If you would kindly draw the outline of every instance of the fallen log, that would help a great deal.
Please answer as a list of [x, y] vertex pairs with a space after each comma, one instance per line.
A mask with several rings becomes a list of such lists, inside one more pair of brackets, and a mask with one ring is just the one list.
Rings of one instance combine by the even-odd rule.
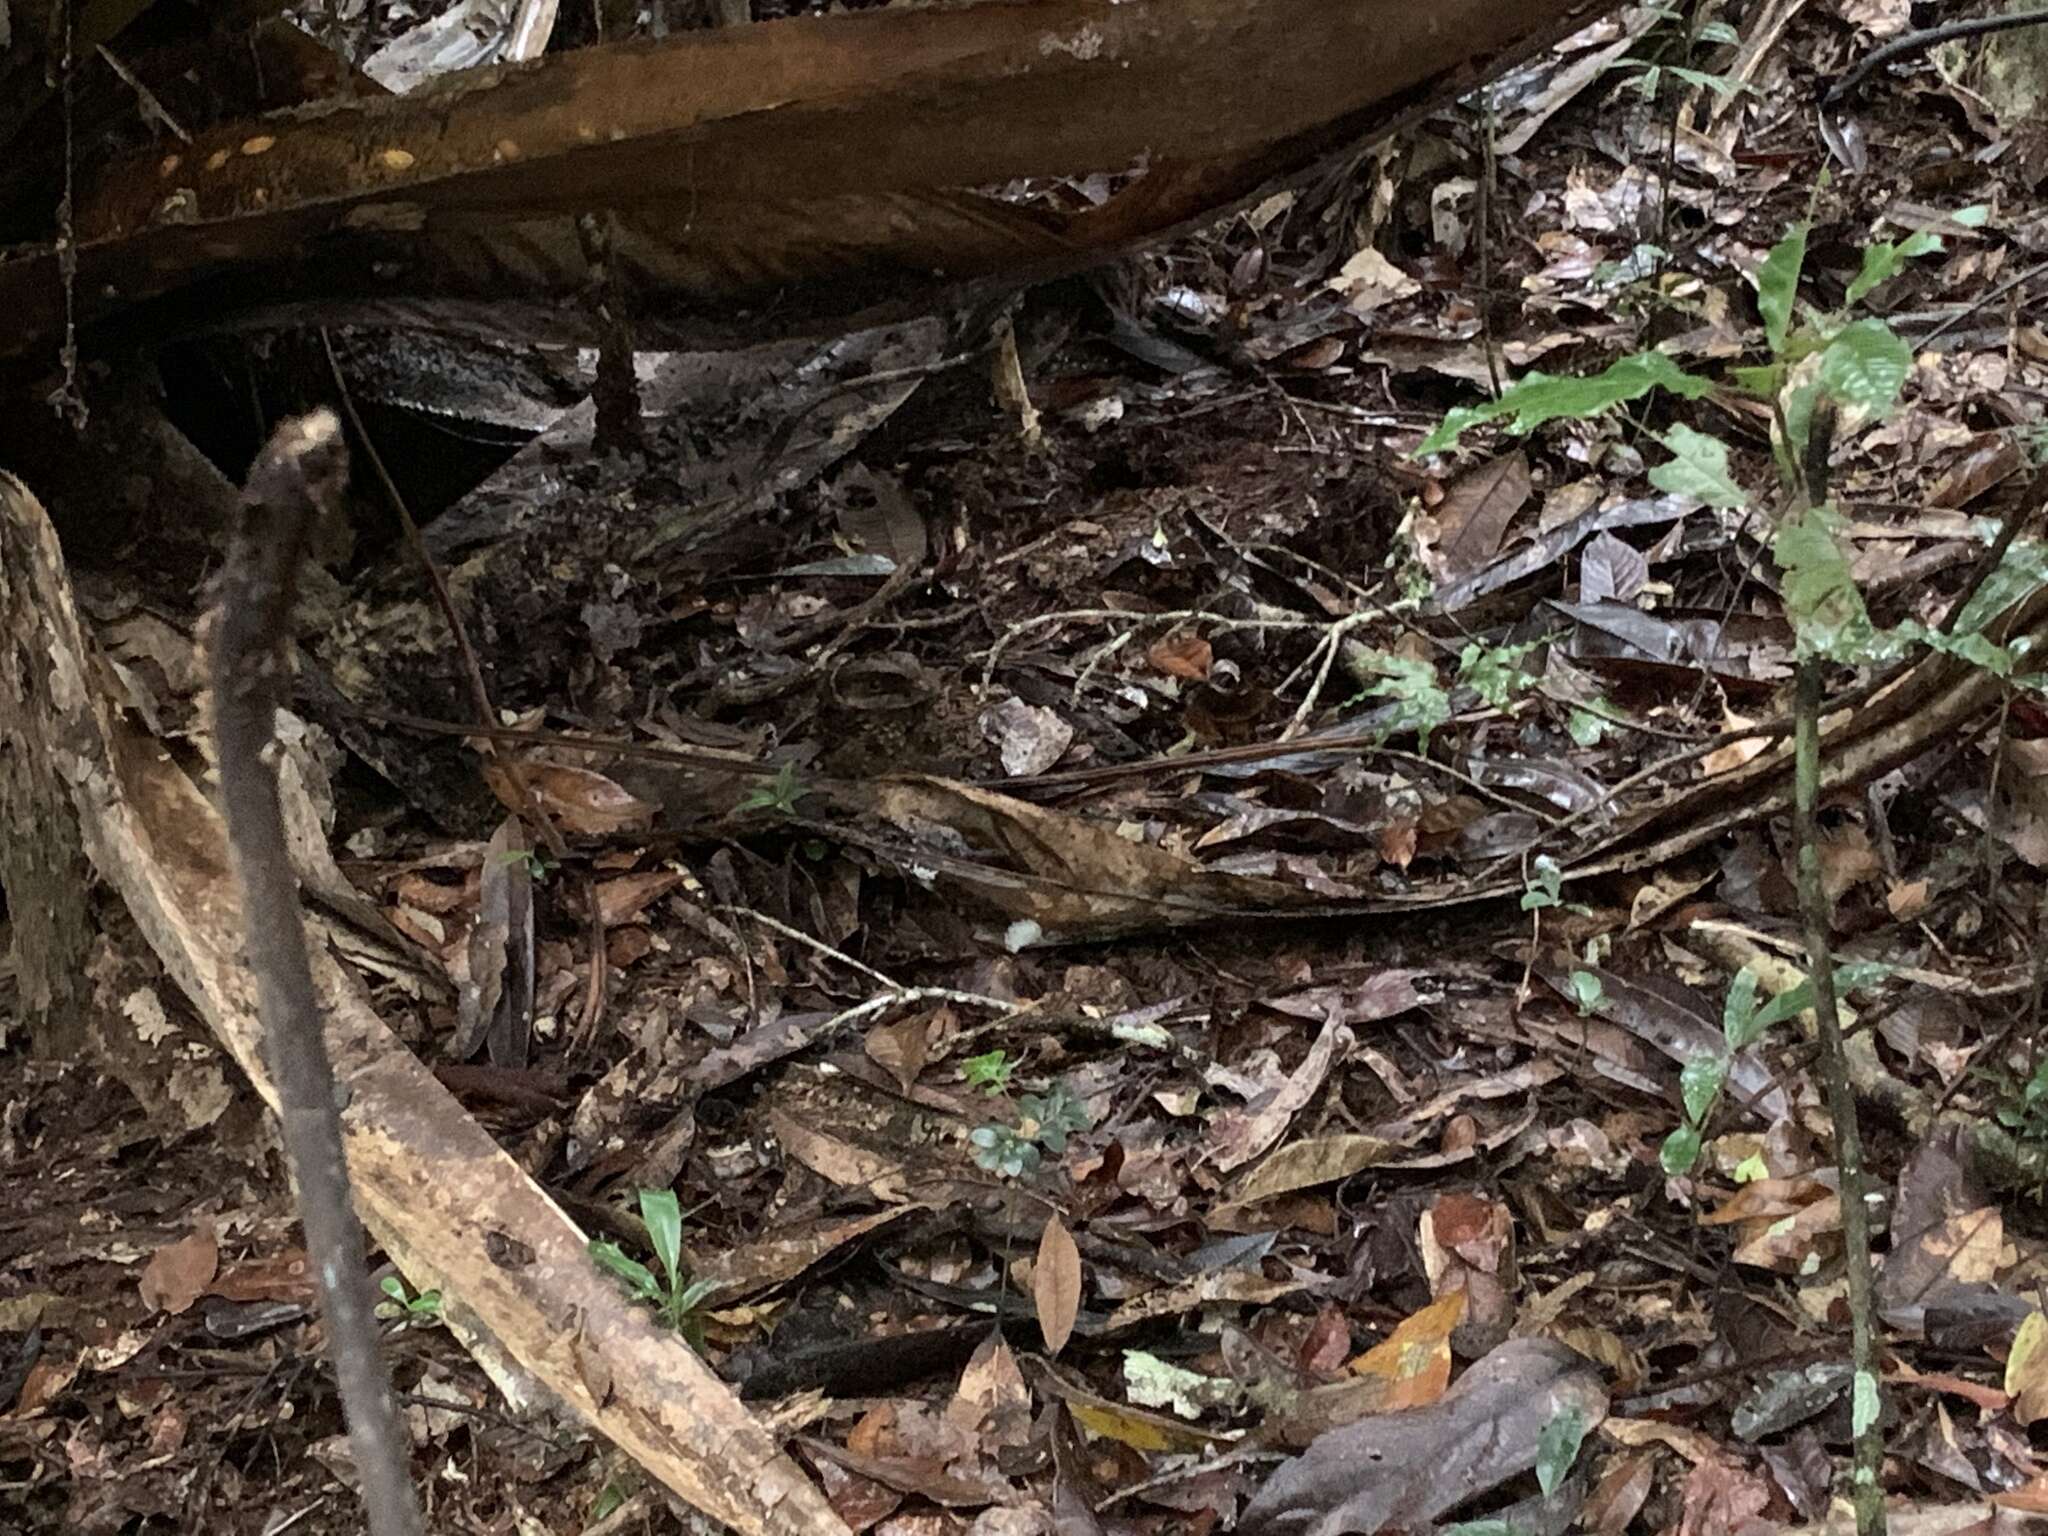
[[[125, 315], [159, 333], [242, 323], [360, 320], [544, 340], [594, 335], [579, 299], [591, 281], [575, 220], [597, 209], [614, 214], [613, 262], [632, 295], [641, 346], [723, 346], [925, 313], [979, 285], [1017, 285], [1076, 270], [1228, 207], [1444, 103], [1609, 7], [1610, 0], [1543, 0], [1508, 8], [1478, 0], [1355, 0], [989, 0], [983, 4], [808, 18], [581, 50], [526, 65], [475, 70], [406, 96], [334, 102], [227, 124], [172, 149], [116, 161], [77, 188], [75, 310], [85, 326]], [[64, 323], [65, 286], [54, 247], [0, 260], [0, 302], [16, 323], [0, 340], [0, 358], [49, 360]], [[1130, 179], [1102, 206], [1055, 214], [977, 190], [1017, 179], [1102, 172]]]

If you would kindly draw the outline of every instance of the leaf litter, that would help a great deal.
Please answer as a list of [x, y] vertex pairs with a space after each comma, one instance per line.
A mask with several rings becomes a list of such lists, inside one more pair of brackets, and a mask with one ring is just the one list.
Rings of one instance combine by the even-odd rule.
[[[785, 433], [756, 411], [676, 453], [718, 514], [685, 534], [654, 487], [594, 474], [577, 491], [610, 507], [588, 548], [637, 554], [560, 576], [567, 480], [538, 447], [432, 519], [511, 724], [484, 756], [396, 545], [345, 570], [337, 622], [310, 640], [309, 727], [346, 779], [303, 788], [381, 927], [349, 949], [416, 1050], [590, 1233], [650, 1252], [639, 1181], [677, 1192], [707, 1360], [747, 1386], [851, 1529], [884, 1533], [1198, 1529], [1732, 1531], [1823, 1519], [1845, 1486], [1850, 1417], [1832, 1132], [1806, 1042], [1782, 715], [1801, 591], [1841, 560], [1884, 623], [1942, 624], [2000, 521], [2032, 516], [2048, 346], [2024, 311], [1981, 296], [2040, 256], [2035, 146], [1957, 161], [1933, 207], [1914, 176], [1882, 166], [1813, 191], [1826, 147], [1770, 115], [1889, 29], [1883, 6], [1784, 7], [1783, 38], [1691, 39], [1762, 106], [1636, 89], [1669, 39], [1634, 8], [1495, 88], [1499, 185], [1481, 202], [1482, 121], [1441, 114], [1331, 186], [1153, 250], [1087, 291], [1031, 294], [991, 384], [936, 372], [877, 406], [817, 388], [821, 368], [912, 370], [938, 360], [936, 335], [895, 333], [763, 369], [812, 386]], [[1837, 771], [1821, 855], [1852, 1006], [1873, 1023], [1858, 1060], [1890, 1198], [1878, 1299], [1897, 1436], [1886, 1473], [1897, 1523], [2048, 1505], [2028, 1427], [2048, 1414], [2039, 1224], [2048, 1070], [2038, 1055], [2038, 692], [1983, 684], [1953, 649], [1841, 663], [1835, 690], [1882, 681], [1832, 723]], [[0, 1313], [0, 1457], [134, 1478], [127, 1507], [217, 1495], [186, 1445], [227, 1431], [168, 1384], [263, 1381], [270, 1410], [327, 1412], [270, 1370], [309, 1295], [254, 1119], [223, 1100], [212, 1124], [232, 1176], [170, 1143], [159, 1196], [114, 1173], [147, 1122], [57, 1102], [48, 1073], [9, 1066], [9, 1163], [44, 1138], [78, 1178], [73, 1204], [7, 1216], [8, 1263], [36, 1308]], [[1802, 270], [1827, 301], [1883, 300], [1814, 365], [1846, 396], [1904, 398], [1843, 438], [1833, 555], [1779, 567], [1754, 512], [1786, 425], [1701, 382], [1703, 368], [1762, 358], [1801, 324], [1784, 233], [1799, 227]], [[456, 1404], [421, 1421], [422, 1455], [518, 1471], [482, 1508], [593, 1511], [614, 1476], [596, 1457], [492, 1424], [488, 1379], [444, 1329], [398, 1334], [401, 1383]], [[1922, 65], [1857, 110], [1895, 135], [1936, 137], [1912, 90], [1954, 105], [1974, 146], [2001, 130], [1969, 87]], [[94, 576], [100, 636], [184, 601], [131, 570]], [[1996, 605], [2006, 646], [2039, 626], [2039, 556], [2023, 536]], [[169, 641], [128, 685], [156, 722], [190, 718]], [[566, 872], [518, 833], [527, 795], [570, 840]], [[700, 407], [711, 384], [684, 368], [661, 387]], [[116, 1505], [74, 1490], [74, 1520]]]

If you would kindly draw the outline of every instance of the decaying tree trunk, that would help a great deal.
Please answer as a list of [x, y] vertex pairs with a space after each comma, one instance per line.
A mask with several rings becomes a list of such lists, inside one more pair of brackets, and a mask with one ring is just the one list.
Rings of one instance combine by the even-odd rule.
[[85, 968], [93, 930], [89, 910], [90, 874], [62, 773], [65, 759], [49, 731], [59, 697], [77, 694], [87, 681], [70, 673], [67, 657], [53, 643], [49, 622], [28, 587], [32, 568], [23, 530], [43, 520], [41, 508], [17, 479], [0, 472], [0, 889], [6, 893], [20, 1001], [36, 1053], [50, 1057], [73, 1057], [83, 1048], [89, 987]]

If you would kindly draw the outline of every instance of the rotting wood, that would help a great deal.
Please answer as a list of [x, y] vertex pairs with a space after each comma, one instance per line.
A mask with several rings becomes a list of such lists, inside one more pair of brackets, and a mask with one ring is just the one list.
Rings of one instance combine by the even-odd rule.
[[35, 1052], [47, 1059], [72, 1059], [84, 1048], [90, 984], [86, 966], [94, 928], [89, 909], [90, 877], [76, 820], [47, 734], [55, 701], [79, 691], [85, 680], [65, 673], [63, 656], [49, 644], [48, 621], [26, 586], [30, 570], [20, 530], [29, 523], [33, 502], [20, 482], [0, 472], [0, 891], [6, 892], [19, 1003]]
[[[350, 1167], [365, 1223], [434, 1270], [414, 1281], [447, 1289], [544, 1385], [683, 1499], [748, 1536], [845, 1536], [845, 1527], [823, 1496], [685, 1343], [636, 1306], [588, 1260], [582, 1234], [379, 1020], [351, 975], [324, 947], [311, 957], [338, 1079], [350, 1094], [345, 1116]], [[153, 949], [269, 1104], [277, 1095], [264, 1061], [254, 990], [240, 955], [241, 910], [220, 815], [183, 768], [127, 720], [103, 689], [91, 686], [93, 662], [52, 529], [36, 500], [24, 493], [0, 498], [11, 579], [0, 625], [11, 630], [22, 604], [43, 618], [38, 640], [65, 686], [38, 700], [51, 757], [77, 811], [85, 850], [102, 877], [122, 896]]]
[[[525, 300], [518, 326], [587, 324], [561, 305], [588, 280], [573, 218], [593, 206], [616, 210], [615, 258], [640, 300], [639, 336], [647, 346], [753, 338], [922, 311], [975, 280], [1029, 281], [1096, 264], [1117, 249], [1205, 217], [1454, 96], [1609, 7], [1610, 0], [1542, 0], [1518, 8], [1465, 0], [1424, 7], [1396, 0], [993, 0], [986, 4], [799, 19], [563, 54], [532, 65], [475, 71], [405, 97], [339, 103], [225, 125], [174, 151], [121, 161], [79, 189], [79, 304], [85, 321], [185, 289], [158, 324], [193, 327], [260, 303], [307, 317], [503, 329], [510, 301]], [[47, 351], [62, 314], [53, 254], [43, 250], [0, 264], [0, 298], [15, 321], [0, 356]], [[1149, 160], [1148, 173], [1102, 207], [1058, 217], [966, 191], [1024, 177], [1124, 170]]]

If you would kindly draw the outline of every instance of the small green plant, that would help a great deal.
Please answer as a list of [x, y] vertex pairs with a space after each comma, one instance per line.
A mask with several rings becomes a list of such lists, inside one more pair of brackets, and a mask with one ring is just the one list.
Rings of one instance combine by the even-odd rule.
[[798, 804], [806, 790], [794, 763], [785, 761], [778, 768], [773, 778], [751, 787], [736, 805], [736, 811], [742, 814], [757, 811], [784, 818], [795, 817]]
[[556, 866], [539, 851], [532, 849], [507, 849], [498, 856], [506, 867], [523, 866], [530, 879], [536, 883], [541, 883], [552, 873]]
[[998, 1048], [981, 1055], [965, 1059], [961, 1065], [964, 1079], [969, 1085], [981, 1088], [987, 1095], [994, 1097], [1006, 1092], [1018, 1064], [1002, 1049]]
[[1546, 854], [1537, 854], [1531, 862], [1532, 868], [1520, 901], [1521, 910], [1535, 912], [1557, 908], [1582, 916], [1590, 915], [1591, 910], [1582, 904], [1565, 902], [1562, 897], [1562, 869], [1554, 858]]
[[[1746, 965], [1732, 978], [1724, 1002], [1722, 1048], [1693, 1057], [1680, 1071], [1680, 1089], [1685, 1119], [1662, 1143], [1659, 1158], [1666, 1172], [1678, 1177], [1692, 1171], [1702, 1150], [1705, 1130], [1724, 1092], [1736, 1055], [1756, 1043], [1771, 1026], [1804, 1012], [1815, 1005], [1815, 985], [1810, 977], [1767, 1001], [1758, 1003], [1758, 977], [1754, 968]], [[1875, 984], [1890, 973], [1891, 967], [1875, 962], [1849, 962], [1835, 966], [1834, 978], [1838, 996]]]
[[1589, 706], [1573, 706], [1568, 717], [1567, 732], [1576, 745], [1588, 749], [1597, 747], [1609, 732], [1615, 728], [1612, 707], [1603, 699], [1595, 699]]
[[1005, 1178], [1020, 1178], [1036, 1172], [1043, 1158], [1036, 1143], [1010, 1126], [991, 1123], [973, 1128], [969, 1137], [975, 1162], [984, 1169]]
[[1379, 731], [1380, 740], [1412, 731], [1419, 737], [1419, 750], [1426, 752], [1432, 732], [1451, 718], [1450, 699], [1430, 661], [1377, 650], [1367, 650], [1360, 661], [1366, 676], [1372, 680], [1367, 682], [1359, 696], [1390, 699], [1397, 707], [1392, 718]]
[[1539, 679], [1521, 668], [1521, 663], [1545, 641], [1533, 640], [1512, 645], [1487, 646], [1477, 641], [1466, 644], [1460, 656], [1458, 682], [1472, 688], [1488, 706], [1497, 710], [1506, 710], [1514, 700], [1535, 688]]
[[388, 1299], [375, 1304], [374, 1315], [381, 1320], [396, 1322], [401, 1329], [430, 1327], [440, 1323], [441, 1292], [436, 1288], [414, 1294], [409, 1293], [404, 1280], [396, 1274], [387, 1274], [379, 1281], [379, 1288]]
[[1520, 904], [1522, 911], [1536, 911], [1558, 907], [1562, 900], [1562, 870], [1554, 858], [1546, 854], [1538, 854], [1533, 861], [1533, 871], [1528, 880]]
[[1604, 986], [1599, 976], [1586, 970], [1573, 970], [1568, 979], [1571, 995], [1579, 1016], [1590, 1017], [1606, 1002]]
[[1668, 5], [1652, 5], [1646, 9], [1662, 23], [1650, 33], [1647, 56], [1616, 60], [1609, 68], [1631, 72], [1629, 84], [1646, 102], [1655, 98], [1669, 77], [1691, 86], [1709, 90], [1724, 98], [1731, 98], [1753, 88], [1731, 76], [1700, 70], [1689, 63], [1704, 46], [1739, 43], [1739, 34], [1725, 21], [1700, 19], [1706, 8], [1690, 8]]
[[1996, 1119], [2021, 1142], [2039, 1145], [2048, 1143], [2048, 1054], [2044, 1054], [2022, 1083], [2009, 1074], [2002, 1073], [2000, 1101], [1995, 1112]]
[[635, 1300], [653, 1303], [663, 1323], [679, 1332], [698, 1350], [703, 1346], [703, 1324], [698, 1310], [716, 1287], [710, 1282], [689, 1279], [681, 1260], [682, 1215], [677, 1197], [671, 1189], [642, 1189], [639, 1193], [640, 1212], [661, 1270], [660, 1274], [627, 1255], [614, 1241], [593, 1239], [587, 1247], [591, 1258], [603, 1269], [624, 1283]]
[[1085, 1105], [1063, 1081], [1054, 1083], [1044, 1095], [1023, 1095], [1017, 1102], [1019, 1118], [1015, 1125], [991, 1123], [976, 1127], [968, 1136], [976, 1164], [1004, 1178], [1020, 1178], [1036, 1172], [1042, 1164], [1044, 1152], [1062, 1155], [1071, 1135], [1088, 1128], [1092, 1121]]
[[1044, 1095], [1024, 1095], [1018, 1102], [1024, 1118], [1019, 1130], [1056, 1154], [1063, 1154], [1069, 1136], [1089, 1128], [1093, 1120], [1085, 1105], [1062, 1080], [1053, 1084]]

